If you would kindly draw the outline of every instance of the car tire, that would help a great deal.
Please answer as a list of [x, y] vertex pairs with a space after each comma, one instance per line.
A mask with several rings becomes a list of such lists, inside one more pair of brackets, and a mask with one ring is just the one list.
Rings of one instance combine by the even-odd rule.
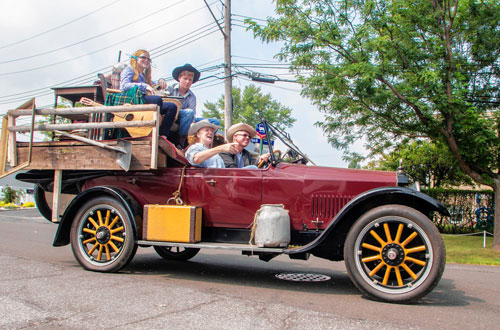
[[196, 256], [200, 249], [196, 248], [183, 248], [179, 247], [161, 246], [154, 246], [154, 249], [158, 255], [167, 260], [186, 261]]
[[344, 248], [344, 256], [348, 275], [359, 290], [366, 296], [375, 300], [396, 303], [412, 303], [429, 293], [438, 283], [444, 271], [445, 265], [445, 247], [439, 232], [430, 219], [415, 209], [400, 205], [384, 205], [371, 210], [362, 215], [351, 228], [347, 236]]
[[128, 264], [135, 255], [137, 248], [135, 241], [133, 225], [132, 220], [123, 205], [112, 198], [108, 197], [98, 197], [89, 201], [82, 206], [77, 213], [72, 224], [70, 237], [73, 254], [79, 263], [87, 270], [103, 272], [117, 272]]

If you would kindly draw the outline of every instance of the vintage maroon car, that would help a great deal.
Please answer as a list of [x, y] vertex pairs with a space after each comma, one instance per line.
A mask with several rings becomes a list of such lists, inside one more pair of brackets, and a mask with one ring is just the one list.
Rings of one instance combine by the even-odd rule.
[[[311, 255], [335, 261], [345, 260], [349, 276], [362, 293], [373, 299], [394, 302], [411, 302], [417, 300], [432, 290], [441, 278], [445, 263], [445, 250], [440, 234], [430, 219], [431, 212], [449, 213], [443, 205], [421, 192], [404, 187], [408, 179], [400, 173], [323, 167], [284, 162], [275, 159], [266, 169], [221, 169], [186, 167], [184, 175], [182, 162], [171, 161], [168, 168], [141, 172], [109, 171], [66, 171], [63, 175], [63, 192], [77, 194], [62, 216], [54, 242], [55, 247], [71, 244], [75, 257], [84, 268], [95, 271], [115, 272], [126, 266], [133, 257], [138, 246], [153, 246], [159, 255], [166, 259], [187, 260], [195, 256], [200, 248], [227, 248], [240, 250], [244, 254], [257, 256], [265, 262], [280, 254], [288, 254], [291, 258], [306, 259]], [[202, 208], [201, 242], [187, 243], [148, 240], [143, 237], [144, 209], [147, 205], [166, 205], [179, 186], [181, 176], [183, 180], [180, 191], [184, 204]], [[283, 204], [290, 217], [290, 241], [287, 247], [258, 247], [248, 244], [256, 211], [264, 204]], [[38, 197], [44, 190], [51, 191], [52, 171], [31, 171], [17, 176], [19, 180], [37, 183]], [[47, 213], [47, 206], [39, 196], [37, 205], [43, 213]]]

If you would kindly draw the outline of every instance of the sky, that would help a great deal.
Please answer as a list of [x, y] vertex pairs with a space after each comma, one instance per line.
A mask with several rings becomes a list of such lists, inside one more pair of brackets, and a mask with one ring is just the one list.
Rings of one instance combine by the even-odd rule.
[[[130, 55], [137, 49], [148, 49], [153, 60], [153, 80], [164, 78], [171, 81], [171, 72], [175, 67], [189, 63], [201, 70], [214, 69], [202, 72], [202, 80], [191, 87], [197, 98], [197, 115], [201, 115], [204, 102], [216, 102], [224, 93], [223, 69], [217, 66], [224, 64], [224, 39], [211, 14], [203, 0], [150, 0], [141, 2], [128, 0], [19, 0], [9, 3], [9, 10], [0, 11], [0, 30], [2, 34], [0, 41], [0, 115], [36, 96], [36, 107], [49, 107], [55, 103], [51, 87], [88, 85], [97, 79], [96, 73], [110, 71], [113, 64], [117, 63], [121, 50], [121, 61], [127, 63]], [[251, 31], [247, 31], [242, 21], [248, 16], [262, 23], [268, 17], [275, 16], [273, 0], [232, 0], [232, 23], [231, 48], [233, 71], [238, 73], [233, 80], [233, 87], [243, 88], [252, 83], [261, 88], [262, 93], [271, 95], [273, 99], [292, 109], [292, 115], [296, 120], [295, 124], [287, 130], [296, 145], [319, 166], [348, 167], [342, 159], [342, 153], [329, 145], [321, 129], [313, 124], [322, 120], [323, 116], [308, 99], [301, 97], [299, 83], [277, 82], [273, 84], [252, 82], [245, 73], [254, 72], [271, 75], [287, 80], [296, 79], [275, 56], [281, 48], [279, 43], [264, 43], [254, 38]], [[206, 0], [215, 16], [222, 22], [224, 0]]]

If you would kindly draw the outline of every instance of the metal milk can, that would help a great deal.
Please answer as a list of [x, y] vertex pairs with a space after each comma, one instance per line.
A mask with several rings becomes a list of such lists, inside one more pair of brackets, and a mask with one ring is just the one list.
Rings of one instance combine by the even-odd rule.
[[259, 247], [287, 247], [290, 241], [290, 220], [288, 212], [282, 204], [263, 204], [257, 213], [255, 236], [255, 244]]

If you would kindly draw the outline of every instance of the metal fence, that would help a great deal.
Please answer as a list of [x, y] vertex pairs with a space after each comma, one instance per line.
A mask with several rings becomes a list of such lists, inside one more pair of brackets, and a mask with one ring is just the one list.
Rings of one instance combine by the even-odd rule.
[[430, 189], [422, 192], [424, 192], [444, 204], [448, 209], [451, 215], [450, 217], [446, 217], [436, 212], [433, 217], [434, 222], [442, 232], [453, 233], [462, 233], [471, 232], [477, 230], [493, 230], [494, 218], [494, 195], [492, 191], [479, 190], [456, 190], [434, 189]]

